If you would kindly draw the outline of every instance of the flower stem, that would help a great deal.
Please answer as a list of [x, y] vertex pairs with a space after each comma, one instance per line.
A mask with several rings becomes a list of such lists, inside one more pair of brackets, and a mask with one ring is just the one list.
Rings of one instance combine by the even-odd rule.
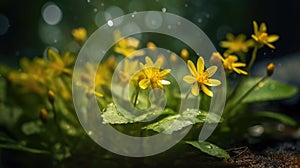
[[133, 104], [135, 108], [136, 106], [139, 94], [140, 88], [141, 87], [137, 86], [136, 91], [136, 93], [134, 99], [134, 104]]
[[256, 59], [257, 52], [258, 50], [258, 46], [255, 46], [252, 53], [251, 59], [248, 65], [247, 70], [250, 75], [251, 66], [252, 67]]
[[[262, 78], [254, 85], [245, 93], [232, 105], [231, 106], [229, 109], [229, 111], [234, 111], [235, 108], [238, 107], [238, 104], [241, 104], [244, 99], [256, 88], [259, 84], [267, 79], [268, 79], [269, 76], [266, 76]], [[231, 114], [231, 115], [235, 115], [233, 114], [235, 113]]]
[[185, 100], [188, 98], [191, 92], [191, 88], [190, 88], [184, 99]]
[[[246, 76], [242, 76], [238, 82], [236, 86], [228, 98], [227, 97], [226, 103], [235, 96], [241, 85], [242, 82], [243, 84], [243, 80], [244, 80]], [[250, 74], [250, 70], [254, 63], [255, 62], [258, 49], [258, 46], [255, 46], [252, 53], [252, 56], [247, 68], [248, 74]]]

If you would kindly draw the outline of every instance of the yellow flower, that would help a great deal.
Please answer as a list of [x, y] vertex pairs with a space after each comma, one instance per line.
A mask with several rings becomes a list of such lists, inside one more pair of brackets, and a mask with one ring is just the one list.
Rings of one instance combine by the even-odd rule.
[[254, 45], [253, 41], [252, 39], [246, 40], [246, 36], [243, 34], [239, 34], [239, 35], [235, 37], [233, 34], [229, 33], [226, 36], [227, 41], [222, 41], [220, 42], [220, 46], [228, 49], [224, 52], [229, 54], [234, 53], [244, 53], [248, 52], [248, 49]]
[[259, 47], [263, 47], [265, 45], [273, 49], [275, 49], [275, 46], [271, 44], [279, 39], [279, 36], [274, 34], [270, 35], [269, 36], [267, 32], [267, 28], [265, 23], [261, 23], [260, 27], [258, 29], [258, 25], [256, 21], [253, 21], [254, 32], [255, 33], [250, 36], [259, 44]]
[[[109, 86], [111, 79], [112, 74], [107, 65], [106, 62], [101, 63], [98, 67], [98, 70], [96, 65], [89, 62], [88, 61], [85, 65], [87, 72], [83, 72], [80, 76], [80, 83], [77, 84], [81, 86], [84, 88], [86, 94], [89, 95], [95, 94], [95, 95], [99, 97], [103, 97], [104, 96], [103, 94], [99, 92], [99, 90], [103, 90], [103, 86]], [[92, 74], [94, 74], [95, 72], [96, 74], [95, 78], [93, 78]]]
[[197, 70], [196, 68], [192, 61], [188, 60], [187, 65], [188, 63], [188, 67], [192, 75], [185, 75], [183, 79], [186, 83], [193, 84], [193, 86], [191, 90], [191, 92], [194, 96], [198, 96], [200, 91], [203, 90], [204, 93], [209, 96], [212, 97], [213, 95], [212, 91], [207, 88], [207, 86], [218, 86], [222, 83], [219, 80], [215, 79], [210, 79], [210, 77], [214, 75], [217, 70], [217, 66], [212, 66], [208, 68], [204, 71], [204, 67], [205, 63], [202, 57], [199, 57], [197, 63]]
[[144, 54], [144, 51], [141, 50], [137, 50], [137, 49], [139, 46], [140, 42], [136, 38], [130, 37], [125, 38], [121, 38], [121, 35], [120, 31], [116, 31], [115, 30], [114, 35], [115, 40], [122, 39], [118, 41], [115, 46], [114, 49], [115, 52], [123, 55], [128, 58], [132, 58], [136, 56], [140, 56]]
[[57, 74], [63, 73], [68, 75], [72, 75], [72, 71], [69, 67], [74, 63], [75, 59], [75, 57], [68, 52], [67, 51], [64, 55], [60, 56], [57, 52], [50, 48], [47, 53], [48, 57], [50, 61], [50, 65]]
[[161, 70], [160, 68], [161, 64], [160, 60], [157, 60], [154, 64], [150, 57], [146, 57], [145, 60], [146, 64], [144, 66], [141, 62], [142, 71], [144, 74], [145, 76], [146, 77], [139, 82], [139, 87], [142, 89], [146, 89], [150, 86], [153, 88], [163, 88], [163, 85], [168, 85], [171, 83], [168, 81], [163, 79], [165, 76], [169, 74], [171, 70], [169, 69]]
[[249, 74], [245, 71], [238, 68], [242, 67], [246, 67], [246, 64], [245, 63], [237, 62], [238, 61], [238, 57], [234, 55], [230, 55], [225, 58], [223, 58], [219, 52], [214, 52], [212, 55], [213, 59], [215, 57], [220, 58], [223, 64], [224, 68], [230, 72], [234, 71], [239, 74], [247, 75]]
[[81, 28], [77, 28], [72, 30], [72, 34], [75, 40], [82, 42], [86, 41], [87, 36], [87, 32], [85, 28], [79, 27]]
[[119, 71], [120, 85], [123, 87], [125, 87], [134, 74], [137, 72], [138, 65], [138, 61], [137, 60], [133, 61], [129, 61], [131, 60], [125, 58], [123, 64], [123, 70], [121, 70]]

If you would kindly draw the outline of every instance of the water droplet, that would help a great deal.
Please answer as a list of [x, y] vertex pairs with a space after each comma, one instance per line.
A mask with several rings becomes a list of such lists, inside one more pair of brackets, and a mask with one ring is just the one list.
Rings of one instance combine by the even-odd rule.
[[92, 135], [94, 133], [92, 131], [88, 131], [88, 135]]
[[103, 1], [100, 5], [103, 7], [104, 5]]
[[202, 18], [198, 18], [197, 22], [198, 21], [200, 23], [202, 23]]
[[265, 51], [263, 54], [264, 56], [268, 54], [266, 53]]
[[166, 12], [168, 10], [166, 8], [162, 8], [162, 12]]
[[54, 39], [54, 43], [57, 43], [57, 39]]
[[94, 8], [93, 11], [96, 12], [99, 10], [96, 8]]
[[210, 145], [206, 145], [207, 148], [212, 149], [212, 146]]
[[173, 27], [170, 25], [168, 25], [167, 28], [170, 29]]
[[112, 27], [113, 25], [113, 21], [112, 20], [108, 20], [107, 25], [108, 23], [108, 26]]
[[188, 4], [183, 5], [186, 7], [188, 7]]
[[87, 0], [87, 3], [90, 3], [91, 1], [92, 0]]
[[249, 134], [256, 137], [261, 136], [264, 132], [264, 127], [260, 125], [257, 125], [250, 127], [248, 131], [249, 131]]
[[181, 22], [177, 22], [177, 25], [181, 25]]

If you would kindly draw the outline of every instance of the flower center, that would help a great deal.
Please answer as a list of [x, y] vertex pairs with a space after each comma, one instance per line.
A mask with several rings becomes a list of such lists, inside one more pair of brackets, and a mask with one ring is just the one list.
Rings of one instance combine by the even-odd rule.
[[202, 72], [204, 73], [199, 73], [199, 74], [196, 79], [197, 79], [198, 83], [205, 83], [208, 79], [208, 73], [206, 72]]
[[267, 40], [268, 34], [264, 32], [265, 33], [261, 33], [258, 38], [260, 39], [258, 40], [262, 42]]

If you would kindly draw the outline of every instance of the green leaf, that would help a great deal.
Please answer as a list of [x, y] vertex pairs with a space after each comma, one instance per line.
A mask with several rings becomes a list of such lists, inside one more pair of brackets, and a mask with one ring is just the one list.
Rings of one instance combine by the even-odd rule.
[[129, 117], [125, 117], [125, 112], [119, 112], [115, 105], [112, 103], [108, 105], [106, 111], [102, 113], [103, 123], [106, 124], [123, 124], [132, 123], [133, 121], [134, 120], [130, 120]]
[[102, 115], [103, 121], [103, 123], [108, 124], [106, 123], [113, 124], [123, 124], [139, 122], [145, 120], [151, 120], [155, 118], [160, 115], [165, 114], [174, 114], [175, 112], [170, 109], [167, 108], [162, 111], [163, 110], [156, 110], [154, 109], [140, 115], [134, 115], [131, 113], [123, 109], [119, 108], [116, 107], [115, 104], [112, 103], [108, 105], [106, 111], [104, 111]]
[[211, 143], [206, 141], [202, 142], [196, 141], [187, 141], [185, 142], [199, 149], [203, 152], [209, 154], [209, 155], [221, 158], [225, 158], [226, 159], [230, 158], [229, 154], [223, 149]]
[[24, 134], [29, 136], [30, 135], [37, 134], [41, 132], [41, 130], [42, 122], [39, 120], [35, 121], [33, 121], [27, 122], [22, 125], [21, 129]]
[[206, 120], [208, 117], [209, 122], [219, 122], [213, 114], [209, 115], [208, 116], [206, 112], [198, 111], [198, 109], [188, 109], [181, 114], [174, 115], [166, 117], [163, 119], [159, 121], [149, 125], [148, 125], [142, 128], [145, 129], [149, 129], [153, 130], [157, 132], [162, 132], [166, 134], [171, 134], [176, 131], [183, 129], [185, 127], [192, 125], [196, 123], [202, 123], [208, 120]]
[[287, 115], [273, 112], [262, 111], [264, 112], [257, 112], [253, 114], [254, 117], [263, 118], [267, 118], [271, 119], [276, 120], [284, 124], [291, 126], [297, 126], [297, 122], [295, 120], [288, 116]]
[[[272, 79], [266, 79], [266, 80], [260, 83], [249, 95], [244, 98], [242, 102], [244, 103], [259, 102], [266, 101], [283, 99], [291, 97], [295, 95], [298, 91], [297, 87], [291, 86]], [[237, 99], [241, 97], [243, 95], [253, 86], [261, 79], [259, 78], [248, 78], [242, 85], [240, 90], [238, 92], [240, 96], [237, 96]]]

